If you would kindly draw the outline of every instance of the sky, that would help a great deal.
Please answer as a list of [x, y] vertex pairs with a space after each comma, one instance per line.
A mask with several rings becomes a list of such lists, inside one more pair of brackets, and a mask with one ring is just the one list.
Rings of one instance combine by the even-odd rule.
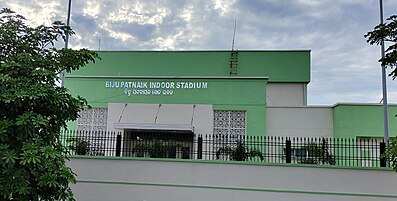
[[[308, 105], [332, 105], [338, 102], [369, 103], [378, 103], [382, 100], [381, 68], [377, 60], [380, 58], [380, 47], [367, 44], [364, 35], [380, 22], [379, 0], [73, 0], [70, 25], [76, 33], [69, 41], [69, 47], [74, 49], [87, 48], [93, 50], [159, 50], [230, 50], [233, 36], [234, 20], [237, 19], [235, 49], [242, 50], [311, 50], [311, 81], [308, 87]], [[30, 26], [37, 26], [42, 24], [49, 25], [54, 21], [66, 21], [68, 0], [0, 0], [0, 8], [7, 7], [27, 18]], [[388, 77], [388, 103], [397, 103], [397, 81]], [[384, 18], [397, 13], [397, 0], [383, 0], [384, 8]]]

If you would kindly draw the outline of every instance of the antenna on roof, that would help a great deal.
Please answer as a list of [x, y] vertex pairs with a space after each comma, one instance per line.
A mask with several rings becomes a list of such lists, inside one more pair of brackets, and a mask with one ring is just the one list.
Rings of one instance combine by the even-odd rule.
[[238, 61], [238, 51], [234, 49], [235, 41], [235, 37], [237, 21], [237, 17], [236, 16], [234, 23], [234, 28], [233, 35], [232, 46], [230, 58], [229, 69], [229, 75], [231, 76], [235, 76], [237, 75]]
[[236, 28], [237, 21], [237, 17], [235, 17], [234, 24], [233, 38], [232, 41], [232, 51], [234, 51], [235, 38]]

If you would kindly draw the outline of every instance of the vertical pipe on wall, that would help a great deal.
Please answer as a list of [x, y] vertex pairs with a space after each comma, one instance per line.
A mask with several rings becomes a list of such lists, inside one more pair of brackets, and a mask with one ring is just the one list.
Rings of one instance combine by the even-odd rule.
[[121, 155], [121, 134], [117, 134], [116, 141], [116, 157], [120, 157]]
[[[386, 147], [385, 143], [384, 142], [380, 142], [380, 156], [381, 156], [385, 153]], [[385, 158], [384, 157], [380, 157], [380, 167], [387, 167], [387, 163]]]
[[202, 135], [199, 135], [198, 138], [197, 153], [197, 159], [202, 159], [202, 152], [203, 148], [202, 150], [203, 140]]
[[303, 106], [307, 106], [307, 83], [304, 83], [302, 84], [303, 88]]
[[286, 140], [286, 152], [285, 150], [286, 156], [286, 163], [291, 163], [291, 157], [292, 159], [291, 154], [291, 141], [288, 137]]

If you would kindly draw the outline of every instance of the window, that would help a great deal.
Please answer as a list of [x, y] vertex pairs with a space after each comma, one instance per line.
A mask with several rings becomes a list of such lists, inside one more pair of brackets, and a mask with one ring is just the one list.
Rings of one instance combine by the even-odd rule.
[[227, 135], [233, 137], [241, 137], [245, 136], [246, 122], [246, 112], [244, 111], [232, 110], [215, 110], [214, 113], [214, 135]]
[[90, 109], [86, 109], [82, 110], [79, 114], [80, 116], [78, 119], [77, 126], [77, 130], [82, 131], [106, 131], [107, 129], [107, 117], [108, 109], [106, 108], [94, 108]]
[[[291, 157], [296, 158], [306, 158], [311, 157], [312, 153], [311, 155], [308, 150], [304, 150], [303, 148], [291, 148], [291, 153], [290, 151]], [[285, 146], [282, 150], [282, 155], [280, 156], [284, 157], [288, 154], [287, 153]]]

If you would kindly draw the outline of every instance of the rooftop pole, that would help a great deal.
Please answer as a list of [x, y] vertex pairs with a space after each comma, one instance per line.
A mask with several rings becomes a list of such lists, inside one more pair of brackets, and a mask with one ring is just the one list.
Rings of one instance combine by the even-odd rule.
[[[66, 25], [68, 26], [70, 25], [70, 21], [71, 5], [71, 1], [73, 0], [69, 0], [68, 7], [67, 21]], [[62, 70], [61, 75], [61, 87], [65, 86], [64, 85], [65, 77], [65, 70]], [[65, 49], [69, 48], [68, 47], [69, 36], [70, 35], [66, 34], [65, 43]]]
[[[388, 108], [387, 95], [386, 76], [386, 66], [382, 64], [381, 66], [382, 70], [382, 80], [383, 100], [383, 104], [384, 124], [384, 141], [386, 145], [387, 147], [389, 142], [389, 137], [388, 118]], [[380, 0], [380, 24], [383, 24], [383, 0]], [[384, 58], [385, 54], [385, 50], [384, 41], [383, 39], [381, 42], [381, 58]]]

